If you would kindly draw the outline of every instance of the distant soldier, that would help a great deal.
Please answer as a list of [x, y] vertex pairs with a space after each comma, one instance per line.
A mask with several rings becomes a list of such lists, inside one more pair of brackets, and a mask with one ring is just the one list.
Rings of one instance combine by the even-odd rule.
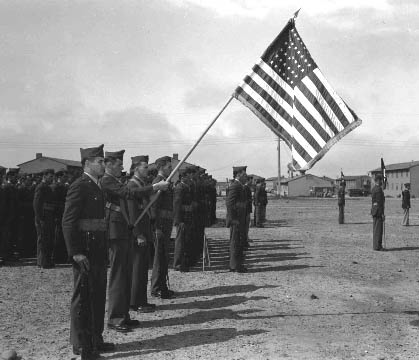
[[411, 206], [410, 197], [410, 192], [409, 190], [410, 184], [406, 183], [405, 185], [404, 183], [404, 189], [402, 192], [402, 207], [404, 211], [404, 215], [402, 225], [405, 226], [409, 226], [409, 210]]
[[239, 167], [233, 167], [233, 181], [230, 185], [226, 201], [227, 211], [226, 226], [230, 228], [230, 271], [242, 273], [247, 272], [247, 270], [244, 266], [244, 248], [246, 232], [245, 234], [247, 200], [244, 189], [244, 185], [247, 181], [246, 166], [241, 166]]
[[371, 215], [373, 216], [373, 250], [380, 251], [384, 250], [382, 245], [383, 229], [385, 218], [384, 210], [385, 206], [385, 200], [384, 193], [382, 188], [383, 178], [381, 174], [375, 174], [375, 185], [371, 191], [372, 201]]
[[48, 169], [42, 172], [42, 180], [36, 187], [34, 196], [33, 205], [35, 220], [35, 225], [37, 233], [37, 266], [46, 269], [54, 267], [55, 265], [53, 261], [53, 249], [55, 225], [54, 218], [55, 206], [53, 198], [52, 190], [50, 186], [54, 177], [54, 170]]
[[255, 208], [254, 215], [254, 225], [259, 228], [263, 227], [263, 204], [264, 198], [262, 184], [261, 179], [257, 179], [256, 181], [256, 185], [254, 194], [253, 199], [253, 203]]
[[268, 202], [265, 178], [262, 178], [261, 181], [261, 192], [260, 196], [261, 210], [261, 217], [260, 215], [262, 226], [266, 221], [266, 209]]
[[[152, 274], [151, 283], [151, 295], [155, 297], [159, 297], [163, 299], [169, 299], [174, 297], [174, 291], [170, 290], [168, 284], [169, 243], [173, 225], [173, 190], [169, 189], [161, 193], [159, 197], [153, 205], [151, 209], [153, 218], [155, 223], [155, 250]], [[171, 158], [167, 155], [156, 160], [156, 164], [158, 173], [153, 182], [153, 185], [161, 181], [165, 181], [172, 171]]]
[[68, 253], [72, 260], [74, 283], [74, 289], [71, 304], [70, 342], [73, 346], [73, 352], [84, 360], [97, 359], [97, 352], [108, 351], [114, 349], [114, 344], [104, 342], [103, 338], [107, 275], [107, 256], [108, 248], [106, 238], [105, 203], [103, 195], [98, 179], [104, 172], [104, 162], [103, 145], [96, 148], [80, 149], [81, 155], [81, 161], [84, 171], [82, 175], [70, 185], [67, 195], [63, 217], [62, 226]]
[[[156, 305], [148, 302], [147, 292], [149, 260], [149, 250], [153, 245], [153, 239], [150, 215], [149, 210], [138, 223], [134, 226], [132, 231], [133, 235], [132, 258], [132, 278], [130, 294], [130, 308], [135, 311], [143, 313], [151, 312], [155, 311]], [[145, 156], [136, 156], [131, 158], [132, 162], [131, 168], [133, 172], [133, 176], [128, 182], [127, 187], [130, 189], [150, 187], [148, 176], [148, 164], [149, 158], [146, 154]], [[134, 225], [137, 219], [146, 207], [150, 200], [149, 196], [145, 196], [141, 199], [128, 199], [128, 206], [130, 223]]]
[[65, 243], [62, 231], [62, 218], [64, 210], [65, 201], [67, 193], [68, 186], [66, 186], [67, 176], [64, 171], [59, 171], [55, 173], [56, 178], [56, 182], [51, 185], [52, 195], [52, 199], [55, 206], [54, 217], [54, 238], [53, 255], [54, 263], [66, 263], [68, 259]]
[[344, 224], [344, 218], [345, 198], [345, 189], [346, 185], [344, 180], [343, 179], [340, 181], [338, 193], [337, 195], [338, 199], [339, 215], [339, 220], [338, 218], [339, 224]]
[[173, 208], [174, 214], [174, 224], [177, 230], [175, 244], [173, 266], [175, 270], [183, 272], [189, 271], [191, 252], [191, 244], [193, 236], [193, 194], [187, 169], [179, 169], [179, 182], [176, 186], [174, 192]]

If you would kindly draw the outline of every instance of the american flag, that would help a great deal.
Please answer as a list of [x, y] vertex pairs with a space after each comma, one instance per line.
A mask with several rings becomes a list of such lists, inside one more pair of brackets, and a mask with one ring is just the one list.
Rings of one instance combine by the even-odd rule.
[[232, 95], [246, 106], [266, 125], [290, 147], [293, 160], [293, 166], [299, 170], [308, 170], [338, 141], [362, 123], [357, 116], [345, 103], [333, 89], [320, 71], [301, 38], [296, 28], [294, 19], [290, 19], [286, 26], [271, 44], [254, 66], [250, 75], [246, 76], [242, 83]]

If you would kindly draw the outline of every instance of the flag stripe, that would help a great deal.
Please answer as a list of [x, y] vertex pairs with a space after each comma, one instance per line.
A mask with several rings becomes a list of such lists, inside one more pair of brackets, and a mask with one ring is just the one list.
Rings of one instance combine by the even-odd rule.
[[[292, 98], [283, 87], [279, 84], [270, 76], [257, 64], [253, 67], [254, 74], [249, 75], [256, 80], [256, 77], [260, 79], [268, 85], [272, 90], [272, 91], [276, 92], [279, 97], [284, 101], [292, 108], [293, 99]], [[260, 85], [260, 81], [257, 81], [259, 84]]]
[[296, 130], [311, 147], [314, 150], [312, 154], [309, 148], [308, 150], [313, 158], [317, 153], [321, 151], [322, 147], [320, 145], [315, 139], [299, 121], [296, 117], [294, 117], [294, 121], [293, 126], [294, 124], [294, 130]]
[[313, 71], [307, 75], [314, 84], [325, 101], [336, 116], [340, 123], [345, 127], [349, 125], [349, 121], [348, 120], [343, 113], [341, 109], [334, 99], [330, 94], [324, 85]]
[[295, 99], [294, 116], [305, 128], [314, 138], [321, 148], [323, 147], [330, 138], [327, 134], [313, 118], [301, 104], [297, 99]]
[[259, 94], [248, 85], [244, 83], [243, 87], [236, 90], [236, 95], [240, 89], [248, 96], [248, 100], [260, 115], [256, 114], [259, 118], [267, 120], [264, 122], [278, 135], [279, 129], [282, 127], [288, 138], [289, 144], [293, 143], [296, 150], [304, 160], [305, 159], [308, 163], [317, 153], [311, 146], [301, 135], [298, 131], [293, 130], [293, 127], [274, 110]]
[[292, 100], [293, 96], [293, 92], [294, 93], [293, 89], [266, 63], [262, 60], [261, 59], [259, 64], [258, 64], [263, 71], [269, 76], [279, 85], [285, 90]]
[[294, 108], [298, 111], [301, 116], [305, 118], [309, 124], [313, 127], [316, 133], [321, 137], [324, 142], [327, 142], [332, 136], [333, 138], [333, 134], [329, 128], [328, 130], [330, 131], [328, 132], [324, 129], [320, 123], [306, 108], [303, 104], [302, 102], [307, 102], [307, 99], [303, 96], [297, 96], [298, 92], [296, 92], [296, 96], [294, 102]]
[[244, 80], [245, 83], [249, 86], [263, 98], [281, 117], [287, 121], [290, 126], [292, 126], [292, 108], [290, 109], [291, 111], [291, 115], [289, 112], [285, 111], [283, 107], [274, 99], [272, 98], [270, 94], [261, 87], [252, 79], [248, 76], [246, 76]]
[[[325, 120], [324, 121], [333, 133], [332, 137], [336, 135], [339, 131], [335, 124], [331, 119], [316, 96], [314, 96], [311, 90], [315, 91], [314, 85], [314, 84], [310, 82], [308, 78], [304, 78], [302, 82], [299, 83], [297, 87], [313, 106], [318, 113], [321, 119]], [[309, 86], [314, 89], [309, 89], [308, 85]]]

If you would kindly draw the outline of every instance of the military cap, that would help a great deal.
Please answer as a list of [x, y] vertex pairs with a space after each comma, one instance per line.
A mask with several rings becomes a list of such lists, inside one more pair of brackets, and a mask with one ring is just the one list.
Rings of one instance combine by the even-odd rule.
[[376, 175], [375, 173], [375, 181], [382, 180], [383, 178], [382, 174], [381, 173], [377, 173]]
[[122, 161], [123, 161], [123, 157], [125, 152], [125, 150], [119, 150], [121, 151], [111, 152], [106, 151], [105, 154], [105, 159], [113, 158], [118, 159]]
[[103, 150], [104, 146], [103, 144], [98, 147], [86, 148], [85, 149], [81, 148], [80, 147], [81, 159], [82, 161], [89, 158], [100, 157], [104, 158], [104, 152]]
[[132, 163], [132, 167], [134, 167], [138, 165], [142, 162], [144, 162], [148, 163], [149, 159], [149, 156], [147, 155], [141, 155], [139, 156], [131, 157]]
[[196, 165], [191, 165], [187, 168], [188, 172], [188, 173], [193, 174], [197, 172], [198, 168]]
[[184, 176], [188, 174], [189, 173], [188, 168], [181, 168], [178, 170], [179, 176]]
[[42, 171], [41, 174], [44, 175], [53, 174], [53, 176], [55, 172], [54, 169], [46, 169]]
[[248, 166], [237, 166], [233, 167], [233, 172], [237, 173], [242, 171], [246, 171], [247, 167]]
[[157, 166], [158, 167], [164, 166], [169, 162], [171, 162], [171, 157], [167, 156], [165, 156], [158, 158], [155, 162], [155, 163]]
[[55, 172], [55, 175], [58, 177], [62, 176], [67, 175], [67, 171], [63, 170], [58, 170], [60, 171]]

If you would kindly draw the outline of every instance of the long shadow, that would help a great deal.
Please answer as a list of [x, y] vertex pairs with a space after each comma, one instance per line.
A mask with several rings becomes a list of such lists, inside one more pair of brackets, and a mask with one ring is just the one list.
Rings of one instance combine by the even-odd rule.
[[259, 300], [268, 299], [268, 297], [260, 296], [253, 296], [249, 297], [243, 296], [230, 296], [212, 299], [211, 300], [195, 301], [184, 303], [173, 304], [161, 305], [158, 306], [158, 310], [169, 310], [192, 309], [200, 309], [204, 310], [222, 308], [242, 304], [248, 301], [255, 301]]
[[402, 251], [415, 250], [419, 250], [419, 247], [415, 247], [409, 246], [411, 247], [407, 247], [391, 248], [387, 248], [386, 251]]
[[340, 225], [359, 225], [372, 224], [372, 221], [368, 221], [370, 222], [346, 222], [343, 224]]
[[252, 292], [261, 289], [265, 289], [274, 288], [277, 286], [270, 285], [258, 286], [250, 284], [246, 285], [232, 285], [218, 286], [210, 288], [198, 290], [179, 292], [176, 293], [176, 298], [196, 297], [203, 296], [228, 295], [229, 294], [245, 293]]
[[152, 339], [145, 340], [141, 342], [135, 341], [117, 345], [117, 349], [118, 353], [106, 357], [106, 359], [116, 359], [130, 357], [134, 357], [139, 358], [144, 355], [161, 352], [167, 352], [189, 347], [227, 342], [239, 336], [251, 336], [265, 333], [268, 331], [259, 329], [238, 331], [234, 328], [215, 328], [211, 329], [193, 330], [185, 331], [171, 335], [165, 335]]
[[271, 266], [254, 268], [250, 268], [248, 269], [248, 273], [273, 272], [271, 271], [282, 271], [297, 270], [311, 268], [316, 268], [325, 267], [323, 266], [319, 266], [299, 265], [285, 265], [283, 266]]
[[[18, 260], [7, 260], [4, 266], [7, 267], [36, 267], [37, 265], [37, 259], [35, 258], [21, 258]], [[55, 264], [55, 268], [64, 268], [71, 267], [71, 264], [67, 263], [61, 263], [59, 264]], [[54, 270], [54, 268], [52, 268], [48, 270]]]

